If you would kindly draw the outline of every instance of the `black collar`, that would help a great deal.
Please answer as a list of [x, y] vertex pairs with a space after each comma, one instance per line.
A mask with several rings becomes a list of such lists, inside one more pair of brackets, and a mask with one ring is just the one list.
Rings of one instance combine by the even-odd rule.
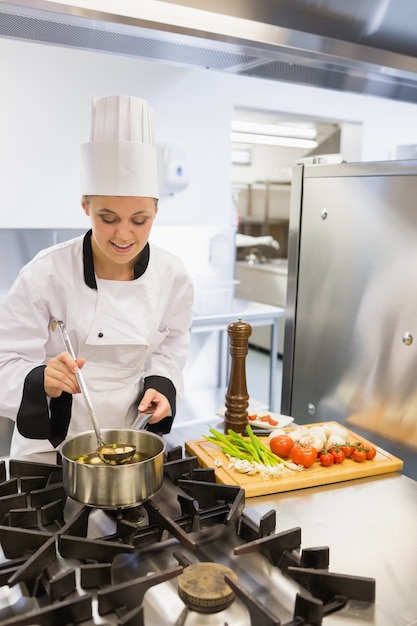
[[[83, 258], [84, 278], [86, 285], [93, 289], [97, 289], [97, 285], [95, 277], [93, 258], [91, 242], [92, 230], [90, 230], [84, 235], [83, 246]], [[138, 278], [144, 274], [148, 266], [150, 251], [149, 243], [147, 243], [134, 267], [134, 279]]]

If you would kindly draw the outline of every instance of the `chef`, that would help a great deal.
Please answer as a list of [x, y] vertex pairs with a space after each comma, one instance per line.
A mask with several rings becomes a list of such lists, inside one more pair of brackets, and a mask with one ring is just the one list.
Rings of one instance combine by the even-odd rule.
[[[43, 460], [49, 460], [64, 439], [92, 428], [75, 373], [81, 367], [101, 428], [129, 428], [140, 411], [154, 411], [147, 429], [163, 433], [169, 432], [183, 391], [182, 371], [186, 360], [192, 313], [193, 288], [191, 280], [180, 259], [148, 242], [148, 238], [157, 213], [158, 183], [152, 109], [143, 99], [125, 96], [93, 98], [91, 140], [81, 147], [81, 178], [82, 208], [90, 218], [91, 228], [85, 235], [43, 250], [22, 269], [0, 309], [0, 415], [16, 421], [10, 451], [14, 459], [38, 453]], [[60, 331], [53, 329], [52, 320], [63, 320], [77, 357], [73, 359], [65, 349]]]

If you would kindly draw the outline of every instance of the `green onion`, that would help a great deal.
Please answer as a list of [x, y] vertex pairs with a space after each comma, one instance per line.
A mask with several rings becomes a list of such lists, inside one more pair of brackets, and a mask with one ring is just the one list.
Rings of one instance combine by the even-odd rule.
[[229, 429], [226, 435], [210, 427], [211, 436], [203, 435], [204, 439], [220, 447], [223, 453], [231, 457], [244, 460], [268, 467], [273, 467], [282, 464], [289, 469], [299, 471], [303, 468], [283, 459], [274, 453], [255, 436], [249, 423], [246, 427], [249, 439], [243, 437], [234, 431]]
[[204, 439], [220, 447], [224, 454], [240, 459], [267, 466], [275, 466], [284, 461], [274, 454], [254, 435], [250, 425], [246, 425], [246, 429], [250, 438], [248, 440], [232, 430], [228, 430], [228, 434], [224, 434], [212, 428], [210, 430], [211, 436], [203, 435]]

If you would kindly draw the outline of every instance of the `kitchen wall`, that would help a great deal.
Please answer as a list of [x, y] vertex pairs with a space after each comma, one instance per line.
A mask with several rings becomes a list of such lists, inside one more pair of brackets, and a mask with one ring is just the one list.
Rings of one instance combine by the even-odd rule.
[[234, 106], [242, 106], [307, 114], [329, 120], [333, 118], [362, 122], [362, 160], [384, 160], [390, 157], [397, 144], [417, 143], [416, 105], [371, 97], [231, 75], [210, 71], [177, 67], [130, 58], [3, 39], [0, 43], [1, 83], [0, 116], [0, 173], [2, 184], [2, 204], [0, 227], [35, 228], [48, 227], [71, 228], [88, 225], [79, 205], [79, 145], [89, 138], [91, 96], [120, 93], [144, 96], [153, 104], [156, 116], [157, 142], [162, 145], [180, 145], [187, 153], [190, 184], [187, 189], [176, 196], [161, 201], [158, 224], [229, 226], [233, 220], [230, 197], [230, 149], [229, 132]]
[[[91, 96], [122, 93], [140, 96], [149, 100], [155, 109], [157, 142], [161, 146], [179, 146], [186, 153], [189, 183], [185, 190], [175, 196], [161, 199], [156, 228], [160, 228], [166, 245], [189, 257], [190, 245], [190, 227], [224, 230], [227, 234], [236, 221], [231, 199], [230, 129], [234, 108], [241, 107], [293, 113], [362, 124], [362, 160], [384, 160], [390, 158], [398, 144], [417, 143], [416, 105], [395, 101], [232, 75], [206, 70], [192, 69], [87, 51], [2, 39], [0, 43], [1, 92], [0, 105], [0, 168], [1, 194], [0, 229], [87, 229], [88, 221], [80, 208], [79, 173], [79, 145], [89, 139]], [[0, 247], [0, 284], [7, 283], [6, 269], [9, 258], [8, 246]], [[210, 386], [216, 376], [215, 368], [206, 368], [213, 376], [205, 379], [205, 385]], [[207, 339], [201, 338], [203, 348], [208, 354]], [[168, 227], [174, 227], [170, 237], [165, 234]]]

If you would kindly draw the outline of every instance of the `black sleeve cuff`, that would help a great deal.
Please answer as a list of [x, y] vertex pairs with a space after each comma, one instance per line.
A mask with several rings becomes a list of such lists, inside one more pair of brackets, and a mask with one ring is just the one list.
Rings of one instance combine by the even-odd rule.
[[174, 385], [170, 379], [162, 376], [153, 375], [145, 378], [144, 383], [144, 394], [147, 389], [151, 388], [156, 390], [162, 394], [168, 399], [171, 409], [171, 415], [154, 424], [147, 424], [146, 430], [159, 434], [166, 434], [171, 431], [172, 425], [176, 412], [176, 390]]
[[64, 439], [68, 430], [71, 414], [72, 396], [64, 392], [57, 398], [50, 398], [50, 413], [44, 386], [44, 365], [35, 368], [27, 375], [24, 383], [22, 400], [17, 415], [16, 423], [19, 433], [28, 439], [49, 440], [54, 447], [60, 444]]
[[17, 415], [16, 423], [19, 433], [25, 437], [33, 439], [48, 439], [50, 432], [50, 428], [49, 411], [46, 394], [44, 390], [44, 372], [45, 366], [38, 366], [28, 373], [24, 383], [22, 400]]

